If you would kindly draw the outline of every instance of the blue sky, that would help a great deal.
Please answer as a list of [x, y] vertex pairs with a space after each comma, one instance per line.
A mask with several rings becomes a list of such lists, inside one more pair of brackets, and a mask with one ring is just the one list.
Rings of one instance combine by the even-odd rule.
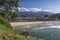
[[26, 1], [19, 2], [19, 7], [22, 8], [38, 8], [50, 10], [48, 9], [52, 10], [49, 12], [55, 12], [53, 13], [58, 12], [60, 12], [60, 0], [24, 0]]

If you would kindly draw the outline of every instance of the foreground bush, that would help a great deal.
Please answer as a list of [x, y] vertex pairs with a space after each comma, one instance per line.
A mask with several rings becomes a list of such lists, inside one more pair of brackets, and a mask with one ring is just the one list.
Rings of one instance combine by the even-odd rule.
[[12, 30], [13, 29], [10, 29], [5, 26], [1, 24], [0, 25], [0, 40], [35, 40], [35, 39], [31, 37], [32, 38], [25, 38], [25, 36], [20, 35]]
[[7, 27], [12, 28], [10, 24], [9, 25], [9, 21], [5, 18], [1, 16], [0, 17], [0, 24], [2, 24]]

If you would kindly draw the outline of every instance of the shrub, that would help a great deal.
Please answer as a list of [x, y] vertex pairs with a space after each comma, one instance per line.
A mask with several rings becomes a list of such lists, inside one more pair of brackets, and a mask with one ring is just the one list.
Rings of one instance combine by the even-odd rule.
[[10, 24], [9, 25], [9, 21], [5, 18], [1, 16], [0, 17], [0, 24], [2, 24], [7, 27], [12, 28]]
[[29, 32], [27, 31], [24, 32], [20, 34], [23, 35], [27, 38], [28, 35], [29, 37]]

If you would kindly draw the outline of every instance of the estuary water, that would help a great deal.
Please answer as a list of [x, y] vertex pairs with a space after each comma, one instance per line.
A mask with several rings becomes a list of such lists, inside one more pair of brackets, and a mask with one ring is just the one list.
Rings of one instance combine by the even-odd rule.
[[44, 40], [60, 40], [60, 24], [34, 24], [36, 25], [32, 25], [21, 27], [15, 27], [14, 30], [19, 33], [26, 31], [30, 32], [30, 35], [29, 36], [40, 38]]

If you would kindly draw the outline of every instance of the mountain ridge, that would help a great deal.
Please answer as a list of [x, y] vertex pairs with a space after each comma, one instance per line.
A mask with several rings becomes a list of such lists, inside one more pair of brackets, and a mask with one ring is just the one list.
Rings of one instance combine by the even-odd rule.
[[28, 17], [40, 17], [46, 15], [53, 15], [55, 13], [52, 13], [44, 11], [34, 12], [29, 12], [25, 11], [23, 12], [18, 12], [18, 16], [24, 15]]

